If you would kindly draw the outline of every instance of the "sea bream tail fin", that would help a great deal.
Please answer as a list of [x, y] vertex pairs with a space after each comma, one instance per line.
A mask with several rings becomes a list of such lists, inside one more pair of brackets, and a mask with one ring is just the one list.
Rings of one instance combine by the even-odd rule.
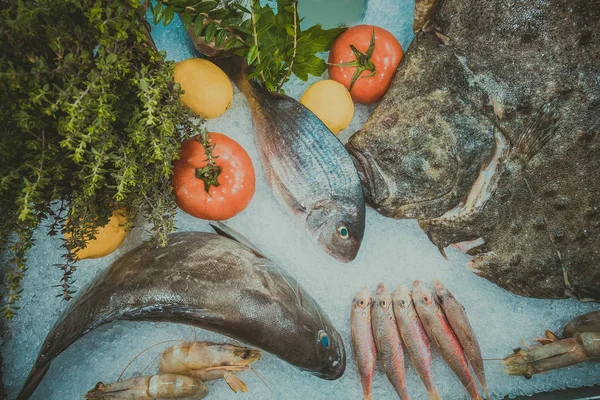
[[512, 157], [517, 157], [527, 162], [545, 146], [556, 134], [560, 119], [560, 114], [558, 110], [558, 99], [554, 99], [549, 102], [545, 103], [529, 122], [519, 137], [511, 152]]
[[210, 224], [213, 229], [218, 235], [223, 236], [236, 241], [246, 246], [258, 256], [264, 258], [269, 258], [263, 253], [250, 241], [243, 235], [235, 230], [224, 223], [220, 221], [215, 222]]

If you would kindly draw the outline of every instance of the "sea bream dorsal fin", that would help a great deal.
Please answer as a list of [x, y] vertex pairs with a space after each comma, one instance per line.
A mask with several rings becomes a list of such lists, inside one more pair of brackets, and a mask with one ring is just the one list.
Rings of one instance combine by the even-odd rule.
[[517, 157], [527, 162], [545, 146], [556, 134], [561, 115], [558, 110], [558, 97], [544, 104], [536, 114], [530, 120], [521, 134], [518, 138], [511, 152], [513, 157]]
[[269, 258], [263, 253], [251, 242], [243, 235], [219, 220], [209, 224], [218, 235], [223, 236], [236, 241], [246, 246], [247, 247], [258, 256], [264, 258]]

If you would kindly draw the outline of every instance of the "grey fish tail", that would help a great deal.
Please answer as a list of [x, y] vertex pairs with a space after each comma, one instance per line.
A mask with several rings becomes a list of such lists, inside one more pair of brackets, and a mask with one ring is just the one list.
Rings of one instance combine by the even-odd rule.
[[50, 366], [49, 362], [41, 366], [40, 366], [36, 360], [36, 363], [33, 367], [22, 389], [16, 399], [17, 400], [28, 400], [44, 377]]

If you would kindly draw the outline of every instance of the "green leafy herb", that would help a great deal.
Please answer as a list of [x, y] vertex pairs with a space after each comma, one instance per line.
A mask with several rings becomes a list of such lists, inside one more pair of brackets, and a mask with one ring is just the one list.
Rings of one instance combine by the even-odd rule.
[[[100, 1], [96, 0], [38, 0], [34, 2], [10, 1], [0, 7], [0, 109], [0, 253], [8, 254], [2, 290], [3, 313], [9, 319], [18, 308], [21, 281], [26, 273], [26, 254], [33, 244], [33, 231], [49, 217], [51, 235], [68, 233], [71, 238], [63, 240], [65, 261], [59, 266], [63, 274], [58, 295], [68, 300], [72, 294], [71, 284], [76, 267], [75, 250], [84, 246], [108, 220], [114, 210], [126, 209], [130, 224], [133, 216], [143, 214], [152, 223], [153, 245], [166, 245], [166, 235], [174, 229], [173, 221], [176, 210], [171, 184], [172, 162], [178, 156], [181, 141], [202, 132], [199, 122], [180, 102], [181, 89], [173, 81], [173, 62], [164, 62], [164, 55], [154, 48], [145, 20], [145, 9], [135, 0]], [[169, 23], [178, 8], [157, 6], [153, 8], [155, 21]]]
[[172, 8], [180, 14], [185, 27], [189, 27], [188, 21], [194, 20], [194, 27], [190, 32], [202, 41], [204, 49], [208, 45], [212, 50], [210, 56], [215, 52], [233, 50], [245, 59], [255, 70], [250, 76], [257, 78], [269, 90], [282, 91], [282, 87], [292, 74], [303, 80], [307, 80], [309, 75], [321, 76], [328, 66], [317, 54], [329, 50], [334, 40], [346, 28], [323, 29], [319, 26], [313, 26], [306, 30], [301, 30], [297, 7], [297, 0], [277, 0], [277, 10], [268, 5], [262, 6], [259, 0], [250, 0], [249, 9], [236, 1], [178, 0], [159, 0], [153, 11], [155, 21], [164, 20], [166, 9]]

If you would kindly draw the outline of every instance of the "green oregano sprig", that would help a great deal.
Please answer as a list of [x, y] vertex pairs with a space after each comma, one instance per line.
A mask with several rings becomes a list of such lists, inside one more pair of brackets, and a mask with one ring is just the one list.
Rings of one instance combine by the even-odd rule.
[[165, 246], [168, 232], [173, 231], [176, 208], [171, 184], [172, 162], [178, 157], [181, 141], [200, 133], [203, 127], [180, 102], [181, 90], [173, 80], [173, 63], [164, 61], [164, 54], [155, 50], [145, 20], [145, 8], [136, 0], [39, 0], [35, 2], [7, 2], [0, 7], [0, 148], [0, 250], [3, 254], [2, 311], [10, 319], [19, 307], [22, 280], [26, 273], [27, 252], [34, 244], [33, 233], [45, 219], [50, 221], [49, 235], [69, 235], [69, 239], [63, 239], [64, 259], [59, 266], [63, 273], [57, 294], [68, 300], [73, 294], [72, 284], [77, 265], [75, 253], [105, 225], [115, 209], [126, 209], [129, 227], [135, 215], [143, 215], [151, 222], [152, 245]]

